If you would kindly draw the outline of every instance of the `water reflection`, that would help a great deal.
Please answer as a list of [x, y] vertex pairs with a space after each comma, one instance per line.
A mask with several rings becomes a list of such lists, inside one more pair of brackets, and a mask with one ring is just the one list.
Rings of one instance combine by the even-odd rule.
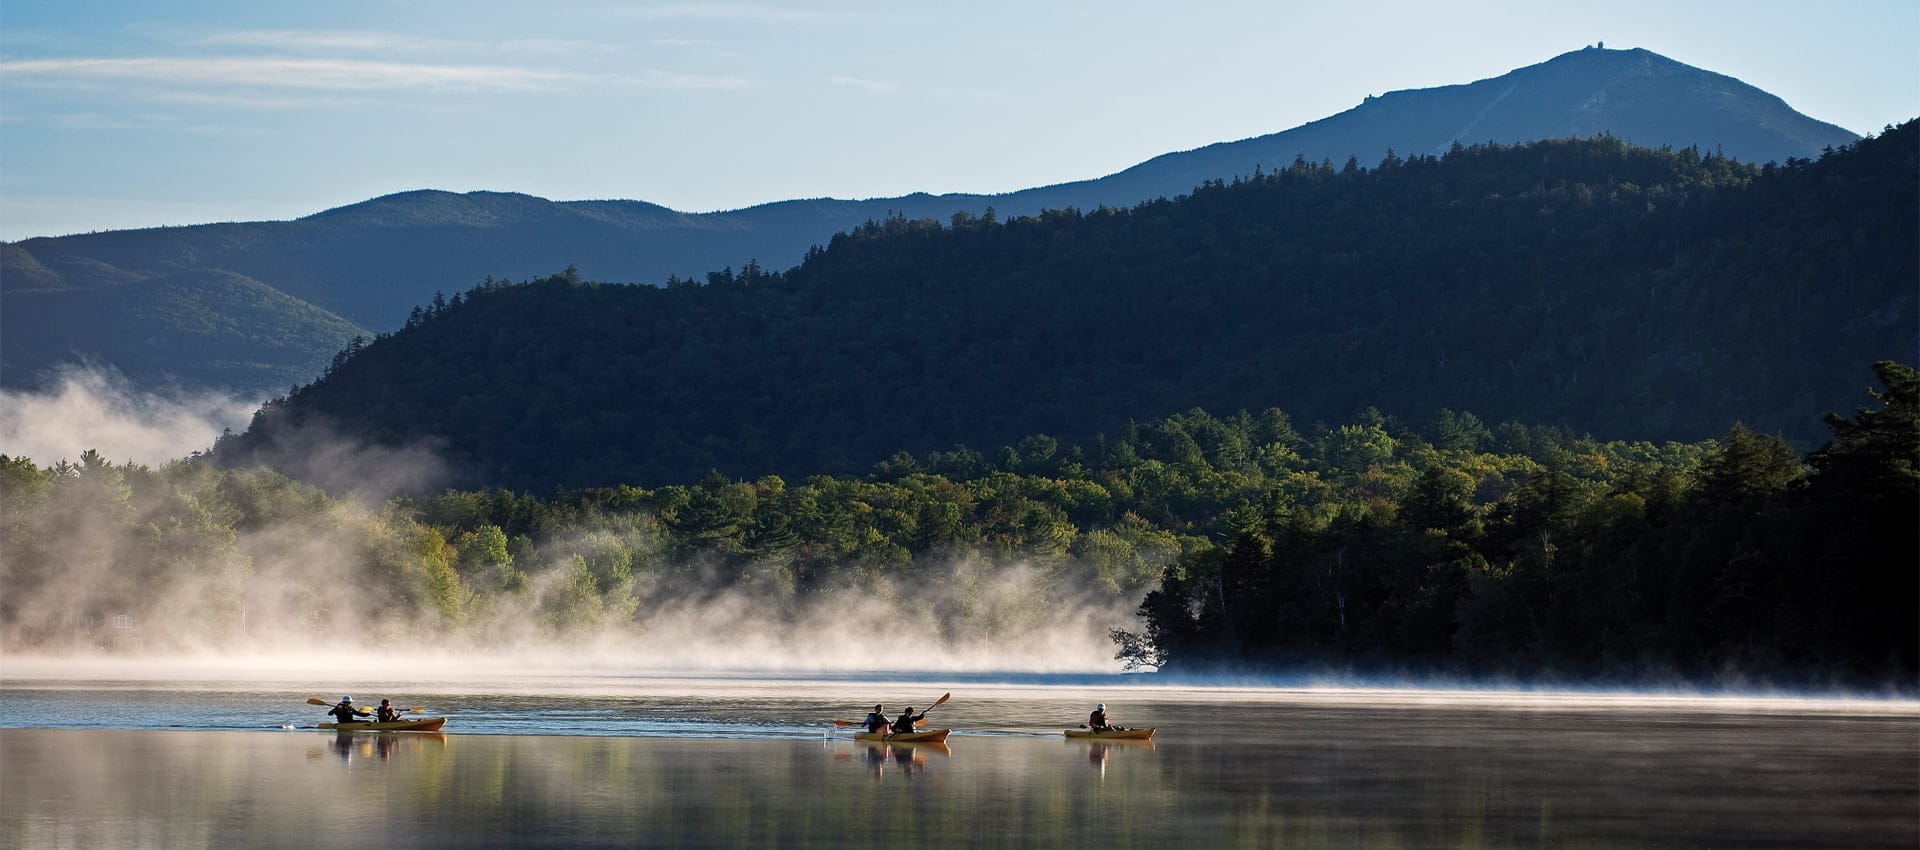
[[[388, 732], [338, 731], [330, 739], [328, 749], [344, 762], [351, 763], [355, 758], [388, 760], [397, 754], [406, 755], [418, 755], [429, 749], [440, 749], [446, 746], [447, 737], [445, 733], [433, 732]], [[316, 758], [322, 755], [322, 750], [309, 749], [309, 758]]]
[[1086, 751], [1088, 761], [1104, 780], [1107, 766], [1116, 753], [1124, 753], [1128, 751], [1150, 751], [1156, 748], [1152, 740], [1101, 740], [1067, 739], [1068, 748], [1080, 748]]
[[[822, 738], [756, 739], [512, 736], [470, 734], [0, 729], [0, 762], [17, 781], [0, 781], [0, 847], [237, 847], [310, 845], [436, 847], [1023, 845], [1035, 846], [1860, 847], [1920, 845], [1920, 787], [1913, 717], [1439, 710], [1288, 705], [1238, 709], [1251, 723], [1229, 730], [1163, 725], [1158, 741], [1083, 740], [1028, 733], [955, 735], [950, 746]], [[1129, 716], [1172, 718], [1181, 707], [1141, 706]], [[1050, 705], [1025, 707], [1040, 725]], [[1013, 716], [1019, 705], [979, 713]]]
[[930, 753], [936, 753], [942, 757], [950, 755], [951, 749], [943, 743], [919, 744], [890, 744], [866, 745], [867, 762], [872, 769], [876, 778], [883, 777], [888, 766], [894, 766], [903, 776], [911, 776], [926, 770]]
[[874, 778], [879, 779], [891, 773], [909, 776], [926, 772], [931, 761], [950, 757], [953, 749], [944, 742], [900, 743], [856, 741], [851, 751], [837, 749], [833, 757], [837, 761], [859, 760], [867, 766]]

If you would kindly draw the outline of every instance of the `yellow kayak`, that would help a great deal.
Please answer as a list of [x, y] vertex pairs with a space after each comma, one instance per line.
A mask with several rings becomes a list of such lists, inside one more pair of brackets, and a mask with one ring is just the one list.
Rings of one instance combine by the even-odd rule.
[[1096, 731], [1084, 729], [1069, 729], [1063, 731], [1068, 738], [1122, 740], [1147, 740], [1152, 738], [1155, 731], [1155, 726], [1141, 729], [1117, 729], [1102, 731]]
[[869, 741], [882, 741], [890, 743], [932, 743], [945, 741], [951, 731], [950, 729], [938, 729], [917, 732], [896, 734], [857, 732], [853, 734], [854, 740]]
[[385, 722], [373, 722], [340, 724], [331, 722], [320, 723], [317, 727], [323, 730], [354, 731], [420, 731], [425, 732], [438, 731], [447, 721], [447, 717], [438, 717]]

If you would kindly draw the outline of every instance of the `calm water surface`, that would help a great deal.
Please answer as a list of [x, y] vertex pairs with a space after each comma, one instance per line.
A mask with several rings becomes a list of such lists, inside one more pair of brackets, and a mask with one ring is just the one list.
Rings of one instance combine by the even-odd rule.
[[[324, 714], [305, 698], [335, 699], [350, 686], [70, 683], [0, 682], [0, 846], [28, 848], [203, 847], [638, 847], [1047, 846], [1072, 847], [1920, 847], [1920, 707], [1911, 702], [1699, 699], [1581, 695], [1141, 687], [1101, 680], [1021, 685], [690, 678], [570, 679], [518, 679], [508, 686], [352, 684], [357, 701], [389, 697], [451, 719], [444, 734], [337, 734], [310, 729]], [[951, 691], [928, 725], [955, 729], [947, 746], [867, 745], [833, 729], [832, 718], [856, 719], [874, 702], [924, 705]], [[1069, 741], [1059, 734], [1102, 700], [1122, 724], [1160, 728], [1151, 744]]]

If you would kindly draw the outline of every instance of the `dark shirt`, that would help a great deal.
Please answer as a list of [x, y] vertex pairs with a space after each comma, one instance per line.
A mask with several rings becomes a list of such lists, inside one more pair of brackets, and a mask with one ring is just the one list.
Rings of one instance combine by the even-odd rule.
[[395, 708], [388, 706], [382, 706], [376, 709], [376, 718], [381, 722], [393, 722], [400, 719], [400, 712]]
[[864, 721], [865, 730], [869, 733], [876, 733], [887, 731], [888, 723], [886, 719], [883, 715], [876, 712], [870, 712], [867, 716]]
[[1089, 727], [1096, 730], [1106, 729], [1109, 725], [1108, 719], [1105, 711], [1095, 710], [1090, 715], [1088, 723]]
[[327, 713], [342, 723], [365, 722], [364, 718], [357, 715], [354, 707], [346, 703], [341, 703], [336, 705]]
[[908, 712], [903, 714], [892, 723], [893, 734], [905, 734], [915, 732], [915, 721], [924, 718], [924, 713], [917, 715]]

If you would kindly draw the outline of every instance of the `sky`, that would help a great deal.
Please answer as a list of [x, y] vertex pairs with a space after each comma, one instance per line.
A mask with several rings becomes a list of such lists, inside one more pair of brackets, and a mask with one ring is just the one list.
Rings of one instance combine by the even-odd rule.
[[1163, 153], [1286, 130], [1351, 108], [1371, 94], [1484, 80], [1591, 44], [1644, 49], [1769, 90], [1803, 113], [1866, 134], [1920, 115], [1920, 3], [1621, 0], [1606, 3], [1510, 2], [1299, 4], [1276, 2], [972, 2], [967, 4], [658, 2], [370, 2], [6, 0], [0, 7], [0, 240], [136, 227], [293, 218], [395, 192], [417, 189], [517, 191], [557, 200], [622, 197], [699, 213], [800, 197], [883, 198], [915, 192], [997, 192], [1106, 175]]

